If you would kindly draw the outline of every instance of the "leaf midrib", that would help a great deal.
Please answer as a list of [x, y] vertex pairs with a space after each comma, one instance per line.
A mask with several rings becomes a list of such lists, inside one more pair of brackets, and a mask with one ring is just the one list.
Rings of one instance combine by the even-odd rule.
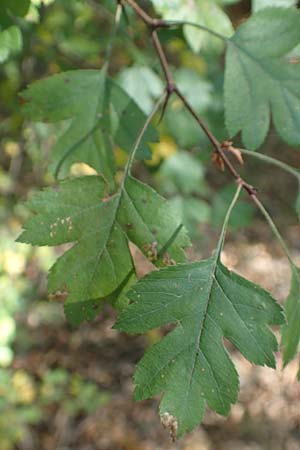
[[213, 262], [212, 272], [211, 277], [209, 289], [208, 296], [205, 309], [200, 324], [200, 328], [195, 344], [194, 360], [190, 378], [187, 390], [188, 394], [186, 397], [186, 399], [188, 398], [190, 391], [192, 382], [194, 377], [195, 369], [200, 347], [201, 340], [203, 332], [204, 326], [208, 312], [209, 305], [211, 298], [212, 292], [212, 288], [214, 283], [216, 272], [217, 265], [219, 258], [219, 251], [217, 251], [212, 260]]
[[101, 248], [97, 256], [96, 255], [96, 260], [93, 272], [92, 273], [89, 282], [87, 283], [85, 291], [83, 295], [85, 297], [89, 300], [88, 295], [89, 290], [94, 277], [100, 260], [103, 254], [106, 249], [107, 243], [112, 233], [112, 231], [115, 225], [117, 220], [117, 216], [121, 201], [121, 191], [118, 195], [119, 197], [117, 202], [113, 219], [111, 223], [110, 229], [108, 233], [107, 238], [105, 245]]

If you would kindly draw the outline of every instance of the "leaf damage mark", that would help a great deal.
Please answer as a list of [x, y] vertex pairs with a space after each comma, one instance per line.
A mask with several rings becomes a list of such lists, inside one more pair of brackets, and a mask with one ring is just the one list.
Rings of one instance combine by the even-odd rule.
[[166, 266], [172, 266], [176, 265], [176, 261], [170, 257], [171, 256], [167, 253], [164, 253], [163, 258], [163, 265]]
[[178, 422], [176, 418], [168, 412], [164, 412], [161, 416], [161, 422], [164, 428], [166, 428], [169, 432], [171, 438], [174, 443], [176, 440], [178, 428]]
[[146, 253], [146, 256], [149, 261], [156, 261], [158, 257], [158, 254], [157, 249], [158, 243], [157, 241], [153, 241], [153, 242], [149, 244], [145, 244], [143, 247]]

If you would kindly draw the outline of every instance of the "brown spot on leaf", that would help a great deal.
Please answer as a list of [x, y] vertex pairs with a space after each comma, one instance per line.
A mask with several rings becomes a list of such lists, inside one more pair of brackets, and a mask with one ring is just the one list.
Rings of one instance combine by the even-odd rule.
[[151, 261], [156, 261], [157, 259], [157, 245], [158, 245], [157, 241], [155, 241], [150, 244], [147, 244], [143, 247], [146, 253], [147, 258]]
[[163, 265], [166, 266], [171, 266], [176, 265], [176, 263], [174, 259], [172, 259], [168, 253], [165, 253], [163, 256]]
[[167, 412], [164, 412], [161, 416], [161, 422], [164, 428], [166, 428], [169, 432], [171, 438], [174, 443], [176, 440], [178, 428], [178, 423], [177, 418]]

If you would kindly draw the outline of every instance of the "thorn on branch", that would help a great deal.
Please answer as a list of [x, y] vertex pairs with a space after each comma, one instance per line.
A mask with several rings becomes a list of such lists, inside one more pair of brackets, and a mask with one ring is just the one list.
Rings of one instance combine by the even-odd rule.
[[233, 146], [233, 142], [231, 141], [226, 140], [221, 144], [221, 148], [232, 153], [240, 164], [243, 165], [244, 165], [244, 160], [242, 154], [240, 150]]
[[158, 125], [160, 124], [164, 117], [165, 113], [168, 103], [170, 96], [169, 94], [168, 94], [165, 99], [164, 104], [163, 104], [161, 113], [158, 121]]
[[163, 104], [161, 113], [158, 121], [158, 125], [160, 124], [164, 117], [166, 109], [168, 105], [171, 95], [174, 90], [174, 86], [172, 85], [167, 85], [165, 90], [166, 92], [166, 96]]
[[167, 85], [166, 89], [169, 95], [169, 96], [176, 90], [176, 86], [173, 82], [169, 82]]
[[239, 176], [236, 180], [236, 183], [241, 186], [241, 187], [247, 191], [251, 198], [256, 197], [256, 196], [258, 192], [257, 188], [256, 188], [248, 183], [243, 179]]
[[164, 20], [160, 19], [152, 19], [152, 22], [150, 26], [153, 32], [160, 28], [168, 28], [169, 26]]

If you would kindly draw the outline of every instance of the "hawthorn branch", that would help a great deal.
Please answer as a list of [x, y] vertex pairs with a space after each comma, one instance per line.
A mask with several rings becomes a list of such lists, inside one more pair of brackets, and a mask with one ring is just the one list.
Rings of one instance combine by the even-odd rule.
[[161, 66], [163, 70], [165, 78], [167, 85], [167, 91], [171, 94], [175, 87], [172, 74], [169, 65], [164, 51], [161, 44], [156, 30], [153, 30], [152, 35], [152, 39], [154, 46], [155, 49], [159, 58]]
[[159, 19], [153, 18], [147, 14], [145, 10], [138, 5], [134, 0], [118, 0], [122, 3], [126, 3], [132, 7], [132, 8], [135, 12], [143, 21], [147, 26], [148, 27], [152, 29], [155, 29], [163, 27], [169, 27], [169, 26], [166, 21]]
[[186, 108], [194, 118], [202, 129], [210, 141], [213, 146], [216, 153], [220, 156], [224, 163], [224, 164], [235, 179], [237, 183], [243, 187], [247, 191], [250, 196], [256, 195], [257, 191], [254, 187], [245, 181], [238, 172], [227, 156], [222, 145], [211, 132], [205, 123], [202, 119], [193, 108], [184, 95], [183, 95], [176, 85], [174, 91], [177, 95], [182, 101]]
[[[155, 19], [150, 16], [133, 0], [119, 0], [117, 1], [125, 2], [133, 8], [136, 13], [144, 22], [151, 32], [153, 44], [159, 59], [164, 75], [166, 86], [164, 95], [158, 103], [163, 102], [163, 107], [162, 116], [168, 103], [170, 97], [172, 93], [176, 94], [186, 108], [196, 121], [211, 143], [216, 154], [220, 157], [227, 169], [236, 181], [238, 188], [235, 198], [236, 201], [242, 188], [248, 193], [251, 199], [267, 220], [274, 234], [278, 240], [291, 265], [292, 271], [296, 267], [289, 251], [285, 243], [271, 217], [257, 196], [257, 189], [244, 180], [226, 154], [226, 149], [229, 149], [227, 142], [221, 143], [208, 128], [206, 124], [192, 106], [176, 84], [173, 79], [172, 73], [165, 53], [158, 36], [157, 29], [162, 28], [169, 28], [175, 25], [184, 24], [183, 22], [179, 23], [170, 22], [162, 20]], [[296, 170], [283, 163], [262, 155], [260, 159], [266, 162], [272, 163], [291, 173], [299, 179], [299, 175]], [[213, 32], [218, 37], [226, 40], [225, 37]], [[250, 154], [250, 152], [241, 149], [241, 153]], [[191, 22], [190, 25], [196, 25]], [[148, 126], [146, 121], [145, 127]]]
[[215, 151], [236, 181], [251, 197], [256, 196], [257, 190], [243, 179], [225, 153], [223, 144], [214, 136], [205, 123], [182, 93], [174, 81], [170, 67], [164, 50], [162, 46], [157, 33], [157, 29], [162, 27], [167, 28], [174, 26], [174, 23], [162, 20], [152, 18], [133, 0], [122, 0], [130, 5], [139, 17], [145, 24], [151, 32], [153, 44], [159, 59], [163, 71], [166, 84], [166, 88], [167, 96], [163, 108], [163, 112], [164, 112], [170, 97], [174, 92], [183, 103], [185, 107], [194, 118], [208, 138], [212, 145]]

